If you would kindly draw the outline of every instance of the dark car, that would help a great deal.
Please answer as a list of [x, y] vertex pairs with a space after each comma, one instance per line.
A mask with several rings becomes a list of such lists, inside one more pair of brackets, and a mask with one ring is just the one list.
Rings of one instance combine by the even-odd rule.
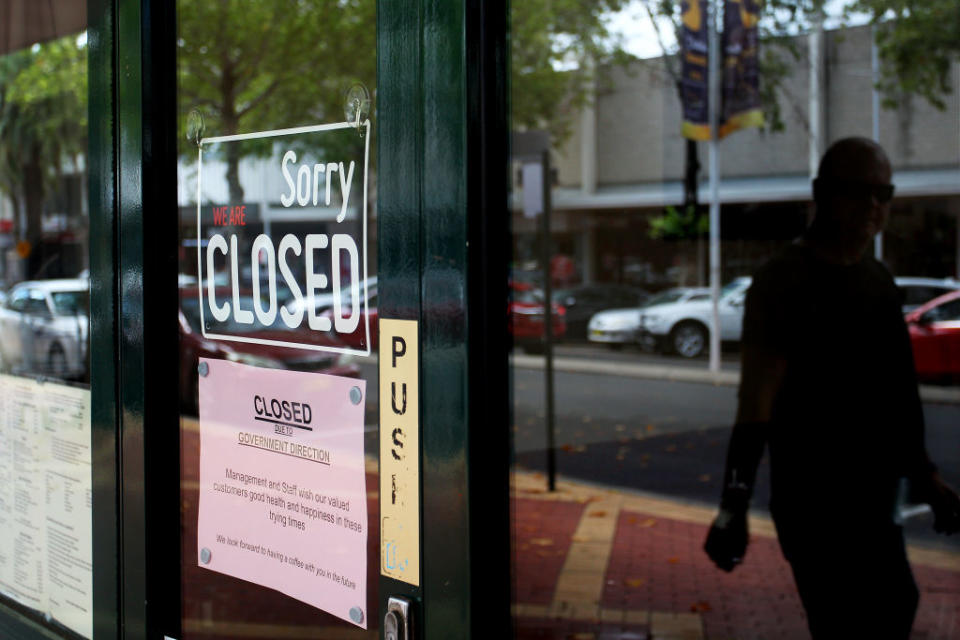
[[[197, 391], [198, 387], [197, 362], [200, 357], [224, 359], [260, 367], [316, 372], [355, 378], [360, 376], [360, 370], [351, 357], [335, 352], [244, 342], [213, 340], [204, 337], [200, 327], [200, 320], [198, 292], [194, 289], [181, 289], [179, 317], [180, 337], [180, 399], [184, 411], [197, 409]], [[230, 333], [245, 337], [339, 348], [346, 346], [328, 333], [309, 330], [306, 326], [292, 330], [279, 322], [266, 329], [247, 325], [230, 325]], [[241, 293], [241, 299], [246, 299], [245, 308], [252, 308], [252, 299], [249, 293]], [[230, 295], [229, 288], [216, 291], [217, 295], [226, 297]]]
[[649, 296], [649, 292], [636, 287], [614, 284], [594, 284], [556, 290], [551, 294], [555, 303], [563, 305], [566, 310], [566, 340], [586, 341], [588, 337], [587, 328], [591, 317], [598, 312], [609, 309], [641, 306]]
[[923, 305], [905, 316], [910, 336], [917, 374], [922, 380], [960, 382], [960, 289], [939, 297]]

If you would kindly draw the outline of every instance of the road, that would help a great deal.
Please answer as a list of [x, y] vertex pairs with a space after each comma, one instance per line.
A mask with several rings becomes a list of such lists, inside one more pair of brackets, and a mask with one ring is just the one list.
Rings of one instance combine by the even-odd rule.
[[[675, 497], [686, 501], [713, 504], [719, 495], [727, 443], [736, 408], [737, 386], [559, 371], [555, 375], [555, 442], [557, 446], [557, 467], [560, 474], [588, 482]], [[514, 456], [517, 467], [543, 471], [546, 467], [546, 435], [544, 377], [542, 367], [512, 367]], [[927, 446], [946, 481], [960, 488], [960, 404], [927, 403], [923, 404], [927, 423]], [[617, 352], [589, 347], [560, 346], [556, 355], [569, 361], [578, 358], [592, 362], [635, 363], [697, 369], [706, 368], [706, 360], [690, 361], [632, 351]], [[762, 509], [769, 499], [769, 476], [765, 460], [761, 466], [754, 503]], [[930, 542], [928, 515], [914, 519], [907, 528], [911, 534]], [[733, 372], [739, 368], [736, 354], [725, 354], [723, 368]]]

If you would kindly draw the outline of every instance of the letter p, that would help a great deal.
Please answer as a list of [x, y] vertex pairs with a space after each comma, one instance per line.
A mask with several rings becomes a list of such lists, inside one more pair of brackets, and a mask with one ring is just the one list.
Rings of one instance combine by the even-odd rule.
[[406, 344], [404, 339], [399, 336], [394, 336], [392, 340], [392, 367], [396, 368], [397, 359], [404, 356], [406, 352]]

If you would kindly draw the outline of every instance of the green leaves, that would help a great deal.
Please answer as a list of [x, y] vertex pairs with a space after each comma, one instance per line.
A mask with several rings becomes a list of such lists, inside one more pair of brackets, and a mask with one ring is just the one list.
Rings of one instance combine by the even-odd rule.
[[676, 207], [670, 206], [666, 207], [662, 215], [650, 219], [648, 233], [649, 237], [653, 239], [676, 240], [695, 238], [709, 232], [709, 218], [707, 214], [697, 211], [697, 207], [691, 205], [681, 210]]
[[[73, 35], [0, 56], [0, 190], [15, 202], [25, 202], [28, 215], [39, 216], [41, 200], [67, 162], [78, 164], [79, 158], [86, 155], [88, 115], [87, 57], [86, 38], [82, 35]], [[27, 172], [35, 179], [27, 194], [25, 184]], [[38, 219], [33, 226], [39, 227]]]
[[960, 58], [960, 4], [955, 0], [860, 0], [854, 4], [856, 9], [870, 14], [877, 25], [877, 41], [879, 56], [884, 67], [879, 87], [886, 95], [886, 106], [893, 106], [902, 101], [907, 93], [921, 96], [940, 110], [947, 108], [942, 96], [952, 93], [953, 88], [950, 83], [951, 64]]

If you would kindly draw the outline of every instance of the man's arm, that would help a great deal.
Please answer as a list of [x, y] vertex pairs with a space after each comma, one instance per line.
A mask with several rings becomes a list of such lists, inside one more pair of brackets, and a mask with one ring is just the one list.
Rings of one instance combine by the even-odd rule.
[[742, 561], [748, 541], [747, 514], [759, 463], [767, 441], [767, 431], [776, 397], [783, 383], [786, 367], [785, 359], [759, 347], [744, 343], [742, 352], [741, 379], [737, 416], [729, 444], [719, 513], [712, 526], [705, 544], [705, 551], [719, 568], [729, 572]]

